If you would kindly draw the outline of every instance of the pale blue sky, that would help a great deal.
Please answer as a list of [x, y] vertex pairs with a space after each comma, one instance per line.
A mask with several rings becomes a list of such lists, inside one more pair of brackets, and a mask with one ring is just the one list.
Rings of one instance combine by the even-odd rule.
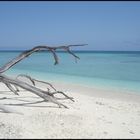
[[79, 47], [76, 49], [97, 50], [135, 50], [140, 51], [140, 2], [138, 1], [133, 2], [125, 1], [116, 2], [102, 1], [94, 1], [88, 2], [84, 1], [74, 2], [67, 1], [63, 2], [49, 1], [40, 2], [30, 1], [14, 2], [6, 1], [8, 2], [1, 1], [0, 4], [0, 50], [5, 49], [28, 49], [33, 47], [37, 45], [46, 45], [55, 46], [71, 44], [87, 43], [90, 45], [83, 47]]

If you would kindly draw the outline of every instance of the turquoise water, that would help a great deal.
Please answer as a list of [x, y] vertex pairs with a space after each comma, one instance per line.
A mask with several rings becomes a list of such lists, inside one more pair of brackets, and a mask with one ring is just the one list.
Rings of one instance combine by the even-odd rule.
[[[80, 57], [80, 61], [79, 59], [75, 64], [75, 59], [70, 55], [63, 52], [59, 52], [58, 54], [60, 63], [57, 65], [53, 65], [54, 62], [53, 57], [50, 53], [45, 53], [45, 52], [33, 54], [32, 56], [27, 58], [16, 65], [6, 72], [9, 74], [13, 74], [13, 73], [17, 74], [22, 73], [31, 75], [38, 78], [46, 79], [49, 81], [60, 81], [70, 83], [79, 84], [87, 86], [100, 87], [105, 88], [109, 88], [119, 90], [131, 91], [139, 93], [140, 91], [140, 52], [123, 52], [99, 51], [88, 51], [82, 52], [78, 51], [80, 52], [74, 52]], [[21, 53], [19, 52], [14, 51], [12, 52], [0, 52], [0, 66], [1, 66], [11, 59]]]

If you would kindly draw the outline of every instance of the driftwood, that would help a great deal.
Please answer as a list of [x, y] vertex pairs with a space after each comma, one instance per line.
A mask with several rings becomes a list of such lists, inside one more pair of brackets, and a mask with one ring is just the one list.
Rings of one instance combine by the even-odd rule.
[[[79, 44], [77, 45], [72, 45], [55, 47], [43, 46], [37, 46], [33, 48], [30, 50], [25, 51], [18, 56], [7, 63], [2, 67], [0, 69], [0, 82], [4, 83], [9, 89], [11, 91], [16, 95], [19, 95], [20, 90], [18, 89], [20, 88], [33, 93], [34, 94], [43, 99], [42, 100], [41, 102], [48, 102], [48, 101], [56, 104], [60, 107], [68, 108], [67, 106], [63, 104], [59, 101], [57, 100], [68, 99], [74, 101], [73, 97], [71, 97], [67, 96], [64, 92], [56, 90], [50, 83], [38, 80], [31, 77], [27, 75], [21, 74], [16, 77], [17, 78], [12, 78], [4, 74], [4, 73], [16, 64], [27, 57], [36, 52], [47, 51], [51, 52], [55, 60], [54, 65], [58, 64], [59, 60], [57, 54], [56, 55], [56, 50], [63, 50], [72, 55], [75, 59], [79, 59], [79, 57], [74, 54], [70, 49], [70, 47], [77, 46], [83, 46], [88, 44]], [[48, 85], [50, 87], [46, 89], [48, 90], [44, 90], [40, 88], [36, 87], [36, 82], [40, 82], [39, 83]], [[4, 111], [5, 112], [10, 112], [10, 110], [5, 106], [1, 104], [0, 105], [0, 109]], [[28, 83], [19, 79], [22, 77], [26, 78], [31, 81], [31, 84]], [[59, 94], [63, 95], [63, 98], [59, 98], [54, 95]], [[12, 109], [11, 112], [13, 112]]]

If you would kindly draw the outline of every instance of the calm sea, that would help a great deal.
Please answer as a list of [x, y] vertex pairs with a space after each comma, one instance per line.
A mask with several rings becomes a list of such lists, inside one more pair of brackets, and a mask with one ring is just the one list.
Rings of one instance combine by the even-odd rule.
[[[45, 79], [49, 81], [65, 82], [70, 83], [83, 85], [93, 87], [109, 88], [113, 89], [118, 90], [132, 91], [140, 94], [140, 52], [125, 52], [101, 51], [86, 51], [82, 52], [78, 51], [75, 54], [81, 58], [76, 63], [74, 58], [70, 55], [66, 53], [62, 52], [58, 52], [59, 60], [60, 63], [57, 65], [53, 65], [54, 61], [53, 57], [50, 53], [44, 52], [34, 54], [30, 57], [27, 58], [16, 65], [6, 72], [8, 74], [16, 74], [16, 75], [21, 73], [30, 75], [36, 78]], [[17, 55], [21, 53], [17, 51], [12, 51], [6, 52], [2, 51], [4, 52], [0, 52], [0, 67], [11, 59], [17, 56]]]

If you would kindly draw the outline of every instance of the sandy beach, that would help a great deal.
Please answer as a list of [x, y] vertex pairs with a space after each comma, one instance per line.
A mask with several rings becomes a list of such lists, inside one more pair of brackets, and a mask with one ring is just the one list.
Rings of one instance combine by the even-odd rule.
[[[25, 138], [140, 138], [140, 96], [135, 94], [125, 93], [120, 93], [117, 91], [106, 90], [94, 88], [84, 87], [84, 86], [60, 83], [55, 83], [51, 83], [58, 89], [64, 91], [68, 95], [74, 97], [75, 103], [68, 100], [62, 100], [61, 102], [68, 106], [69, 109], [62, 108], [58, 108], [58, 106], [52, 103], [46, 102], [48, 103], [29, 104], [27, 103], [37, 101], [39, 100], [37, 96], [31, 93], [25, 91], [21, 91], [19, 96], [15, 95], [8, 90], [1, 82], [0, 85], [0, 96], [1, 100], [0, 104], [7, 104], [7, 107], [11, 108], [16, 111], [21, 113], [6, 113], [0, 110], [0, 138], [12, 138], [16, 139]], [[2, 99], [3, 97], [7, 97], [7, 99]]]
[[70, 1], [66, 2], [37, 1], [21, 2], [12, 1], [6, 2], [2, 1], [0, 4], [0, 139], [140, 139], [140, 47], [140, 2], [135, 1], [133, 2], [118, 1], [110, 2], [94, 1], [74, 2]]

